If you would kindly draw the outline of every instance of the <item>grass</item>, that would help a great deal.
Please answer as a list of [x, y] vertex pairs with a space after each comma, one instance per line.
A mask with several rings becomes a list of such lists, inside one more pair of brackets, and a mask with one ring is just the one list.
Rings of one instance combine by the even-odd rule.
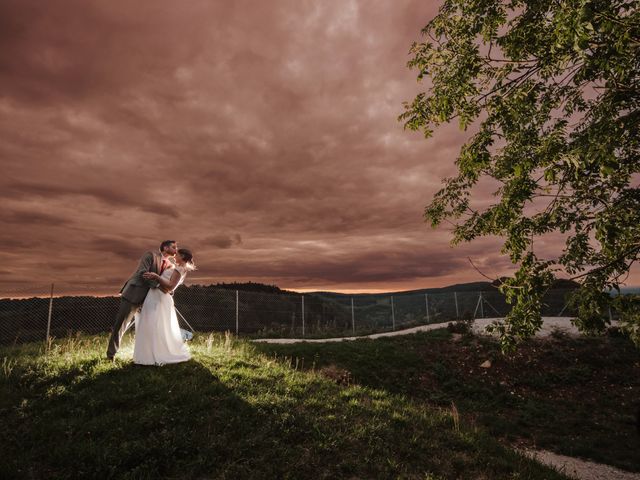
[[[331, 377], [308, 362], [298, 364], [280, 354], [278, 358], [247, 342], [226, 335], [197, 336], [191, 345], [193, 360], [180, 364], [145, 368], [131, 363], [131, 341], [121, 351], [124, 359], [111, 363], [103, 359], [107, 337], [75, 337], [54, 341], [46, 354], [41, 343], [0, 348], [0, 446], [4, 459], [0, 464], [0, 478], [163, 478], [275, 479], [372, 478], [441, 479], [455, 478], [516, 479], [560, 479], [565, 477], [500, 445], [482, 430], [460, 419], [454, 408], [439, 409], [403, 394], [400, 382], [381, 376], [373, 387]], [[369, 367], [383, 373], [386, 367], [366, 352], [370, 345], [360, 352], [363, 365], [353, 371], [356, 378]], [[385, 342], [380, 353], [389, 362], [394, 356]], [[338, 355], [347, 363], [349, 354], [335, 346]], [[419, 356], [412, 357], [414, 371], [418, 376]]]
[[[588, 459], [636, 472], [640, 471], [640, 436], [637, 432], [634, 418], [640, 402], [640, 352], [628, 341], [622, 338], [574, 338], [558, 334], [547, 340], [532, 340], [526, 343], [512, 357], [502, 357], [497, 342], [489, 338], [467, 335], [454, 337], [445, 329], [406, 336], [325, 344], [309, 343], [282, 345], [261, 344], [258, 348], [265, 354], [280, 358], [290, 358], [292, 362], [324, 372], [328, 377], [405, 396], [418, 404], [445, 407], [455, 405], [464, 424], [480, 428], [507, 445], [547, 449], [561, 454]], [[489, 369], [479, 366], [487, 360], [491, 362]]]

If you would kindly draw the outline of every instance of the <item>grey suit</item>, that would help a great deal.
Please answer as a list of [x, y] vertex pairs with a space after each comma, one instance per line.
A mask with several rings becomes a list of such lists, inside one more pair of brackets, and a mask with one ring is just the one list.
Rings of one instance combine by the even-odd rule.
[[123, 336], [133, 323], [135, 314], [143, 303], [150, 288], [154, 288], [158, 286], [157, 282], [144, 279], [142, 275], [146, 272], [151, 272], [160, 273], [163, 258], [160, 252], [147, 251], [141, 258], [136, 270], [123, 286], [120, 292], [121, 295], [119, 308], [117, 312], [108, 346], [107, 353], [107, 358], [113, 358], [119, 349], [120, 343]]

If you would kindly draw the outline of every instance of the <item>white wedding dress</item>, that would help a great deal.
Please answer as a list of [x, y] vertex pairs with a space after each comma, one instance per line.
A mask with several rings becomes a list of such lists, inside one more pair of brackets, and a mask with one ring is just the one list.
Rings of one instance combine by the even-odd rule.
[[[144, 365], [159, 365], [188, 361], [191, 357], [188, 346], [183, 341], [174, 304], [173, 296], [164, 292], [159, 288], [151, 288], [148, 293], [139, 312], [135, 315], [135, 341], [133, 357], [134, 363]], [[176, 267], [181, 276], [176, 288], [184, 281], [186, 271], [181, 266]], [[175, 269], [169, 268], [160, 276], [169, 281]]]

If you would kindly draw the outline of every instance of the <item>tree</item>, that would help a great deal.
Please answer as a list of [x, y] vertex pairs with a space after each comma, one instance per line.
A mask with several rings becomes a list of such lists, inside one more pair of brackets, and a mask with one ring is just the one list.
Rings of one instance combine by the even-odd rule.
[[[437, 15], [422, 31], [424, 41], [412, 45], [409, 66], [418, 70], [418, 80], [430, 79], [427, 91], [417, 95], [399, 118], [407, 129], [422, 131], [428, 138], [439, 125], [457, 119], [461, 128], [472, 132], [457, 157], [457, 175], [444, 181], [444, 185], [425, 209], [425, 219], [435, 227], [446, 221], [454, 221], [453, 244], [493, 234], [504, 239], [502, 250], [519, 269], [500, 287], [513, 307], [504, 322], [493, 327], [501, 334], [503, 350], [508, 350], [540, 328], [542, 297], [558, 275], [568, 276], [581, 284], [571, 299], [578, 311], [577, 326], [586, 331], [603, 331], [608, 323], [608, 307], [612, 304], [621, 317], [623, 328], [640, 347], [640, 305], [637, 297], [609, 295], [623, 285], [640, 252], [639, 126], [640, 74], [640, 1], [622, 0], [445, 0]], [[496, 202], [487, 208], [478, 208], [473, 195], [482, 179], [494, 181]], [[535, 248], [544, 236], [559, 236], [564, 243], [563, 250], [547, 259]]]

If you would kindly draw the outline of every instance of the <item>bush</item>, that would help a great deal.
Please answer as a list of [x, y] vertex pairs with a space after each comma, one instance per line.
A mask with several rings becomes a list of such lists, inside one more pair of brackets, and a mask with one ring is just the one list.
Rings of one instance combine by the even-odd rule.
[[473, 320], [459, 320], [461, 321], [451, 322], [447, 324], [447, 330], [451, 333], [465, 334], [469, 334], [472, 332], [472, 328]]

